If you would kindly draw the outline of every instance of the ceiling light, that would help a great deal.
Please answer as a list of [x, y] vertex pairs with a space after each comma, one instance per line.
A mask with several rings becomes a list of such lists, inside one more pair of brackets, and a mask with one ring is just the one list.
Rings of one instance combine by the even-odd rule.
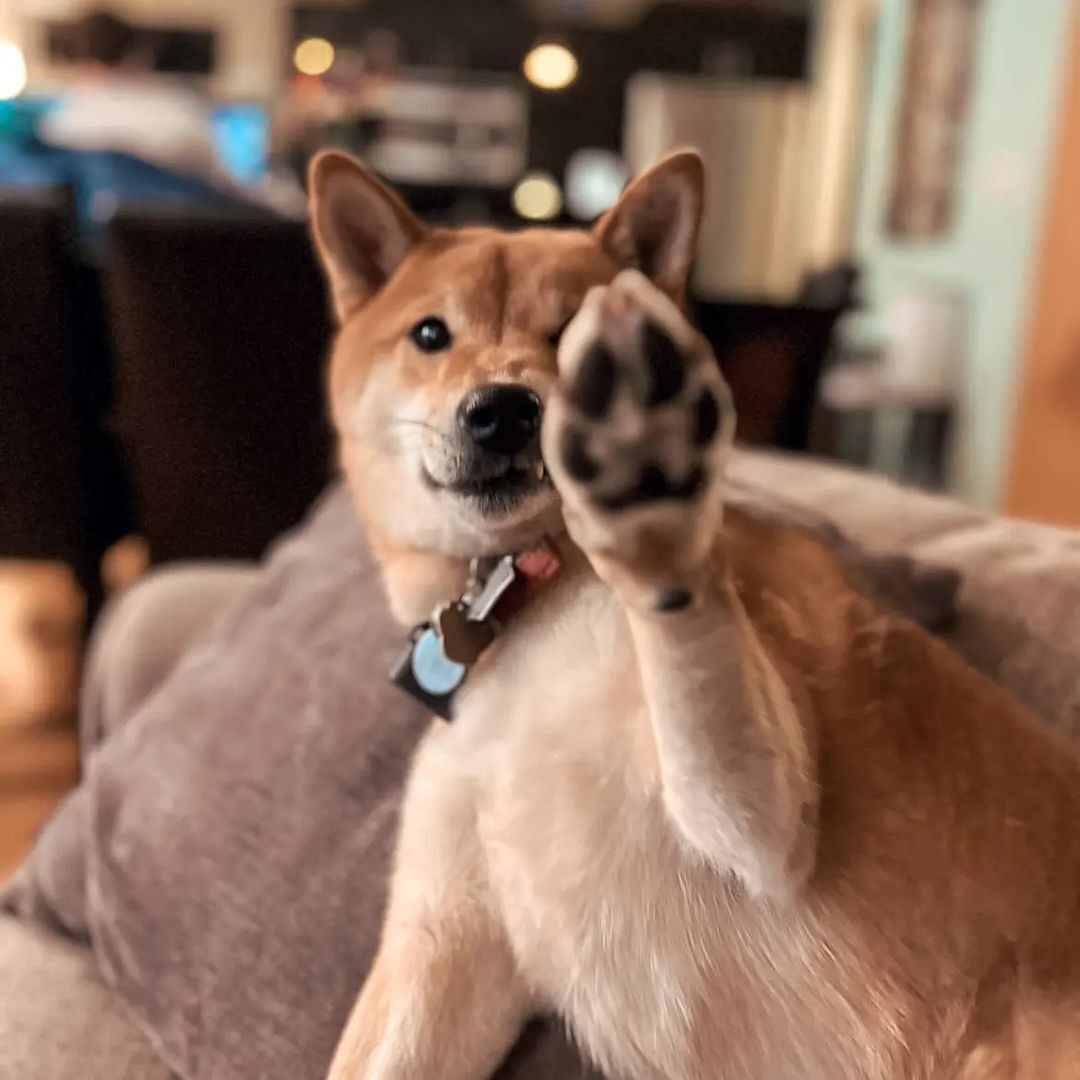
[[297, 46], [294, 53], [294, 63], [297, 70], [302, 74], [310, 76], [320, 76], [326, 74], [334, 64], [336, 52], [332, 43], [324, 38], [312, 37], [301, 41]]
[[532, 172], [523, 177], [514, 188], [512, 195], [513, 208], [520, 217], [535, 221], [546, 221], [557, 217], [562, 209], [562, 192], [556, 180], [545, 172]]
[[553, 41], [536, 45], [526, 56], [523, 62], [523, 70], [527, 79], [537, 87], [547, 90], [561, 90], [573, 83], [579, 73], [579, 65], [575, 54], [565, 45]]
[[25, 89], [27, 82], [27, 67], [22, 50], [13, 42], [5, 41], [0, 41], [0, 100], [7, 100], [15, 98]]

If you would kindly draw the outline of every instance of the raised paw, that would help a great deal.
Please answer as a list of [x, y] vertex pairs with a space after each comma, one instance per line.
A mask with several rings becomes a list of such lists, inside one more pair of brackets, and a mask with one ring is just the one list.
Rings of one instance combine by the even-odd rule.
[[715, 539], [721, 511], [720, 487], [724, 462], [735, 427], [730, 393], [707, 343], [689, 324], [674, 303], [637, 271], [624, 271], [609, 286], [592, 290], [564, 335], [559, 357], [560, 380], [547, 409], [543, 432], [545, 458], [563, 500], [567, 528], [603, 577], [655, 611], [677, 611], [692, 605], [697, 578]]

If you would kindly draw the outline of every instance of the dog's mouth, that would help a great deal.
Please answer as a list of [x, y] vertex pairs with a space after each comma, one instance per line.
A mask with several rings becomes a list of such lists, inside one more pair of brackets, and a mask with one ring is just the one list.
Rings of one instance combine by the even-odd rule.
[[550, 483], [545, 465], [541, 460], [534, 465], [525, 467], [510, 463], [503, 472], [482, 477], [467, 477], [448, 485], [448, 490], [463, 496], [480, 498], [529, 490]]
[[541, 491], [552, 487], [550, 476], [541, 458], [528, 463], [509, 460], [496, 469], [487, 468], [470, 470], [462, 475], [446, 481], [438, 481], [424, 466], [423, 475], [425, 483], [430, 487], [474, 502], [485, 515], [505, 514], [517, 508], [529, 498]]

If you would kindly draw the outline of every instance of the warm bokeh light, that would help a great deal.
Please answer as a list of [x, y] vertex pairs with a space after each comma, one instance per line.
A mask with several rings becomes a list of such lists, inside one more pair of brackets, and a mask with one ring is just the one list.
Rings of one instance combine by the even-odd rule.
[[0, 100], [8, 100], [16, 97], [25, 89], [27, 82], [27, 69], [25, 59], [21, 49], [11, 41], [0, 41]]
[[522, 178], [513, 190], [512, 201], [515, 212], [521, 217], [529, 220], [540, 221], [550, 220], [558, 216], [562, 207], [562, 192], [556, 180], [547, 173], [533, 172]]
[[312, 76], [320, 76], [328, 72], [334, 64], [336, 53], [333, 43], [323, 38], [314, 37], [305, 39], [298, 44], [294, 53], [294, 65], [301, 74]]
[[578, 61], [574, 53], [565, 45], [553, 42], [536, 45], [526, 56], [523, 63], [523, 70], [527, 79], [536, 86], [548, 90], [560, 90], [570, 85], [577, 77], [579, 68]]

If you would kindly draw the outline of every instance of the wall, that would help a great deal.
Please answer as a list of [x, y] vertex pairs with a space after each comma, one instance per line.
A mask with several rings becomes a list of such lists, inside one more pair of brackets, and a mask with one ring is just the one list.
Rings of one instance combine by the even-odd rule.
[[944, 242], [929, 244], [898, 243], [884, 234], [895, 111], [899, 94], [907, 29], [907, 0], [882, 0], [855, 247], [866, 274], [865, 288], [871, 310], [851, 330], [859, 336], [880, 334], [882, 310], [891, 297], [912, 284], [939, 283], [966, 293], [970, 307], [970, 346], [962, 387], [961, 415], [957, 437], [954, 485], [961, 496], [990, 509], [999, 505], [1013, 416], [1016, 380], [1064, 73], [1069, 21], [1076, 0], [985, 0], [961, 183], [963, 195], [953, 235]]
[[[290, 0], [109, 0], [108, 6], [135, 21], [177, 26], [210, 27], [218, 32], [218, 73], [211, 85], [215, 93], [232, 98], [268, 98], [279, 91], [287, 59]], [[87, 5], [76, 0], [0, 0], [0, 35], [12, 38], [25, 49], [32, 75], [42, 72], [42, 43], [36, 29], [44, 20], [65, 20], [77, 15]]]

